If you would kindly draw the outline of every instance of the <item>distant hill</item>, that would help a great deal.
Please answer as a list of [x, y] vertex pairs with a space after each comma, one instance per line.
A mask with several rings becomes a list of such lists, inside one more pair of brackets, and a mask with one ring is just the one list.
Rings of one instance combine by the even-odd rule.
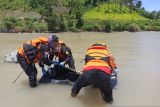
[[160, 20], [157, 18], [160, 17], [160, 13], [153, 12], [149, 13], [143, 8], [141, 8], [142, 2], [141, 0], [46, 0], [48, 1], [42, 0], [1, 0], [0, 7], [0, 32], [47, 32], [76, 31], [103, 31], [107, 32], [116, 31], [130, 31], [149, 30], [153, 30], [160, 31]]

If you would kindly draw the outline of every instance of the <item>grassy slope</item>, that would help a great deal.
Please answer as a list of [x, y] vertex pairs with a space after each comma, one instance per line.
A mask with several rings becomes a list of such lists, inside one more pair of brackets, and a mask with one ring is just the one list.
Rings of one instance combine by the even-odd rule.
[[127, 7], [125, 13], [124, 11], [124, 7], [121, 9], [123, 10], [122, 13], [119, 13], [115, 12], [114, 8], [115, 6], [114, 4], [110, 4], [110, 10], [108, 13], [108, 5], [106, 4], [102, 4], [98, 6], [93, 8], [93, 9], [90, 10], [85, 12], [84, 16], [83, 14], [83, 19], [86, 20], [84, 21], [97, 19], [102, 20], [112, 20], [125, 21], [123, 20], [127, 21], [134, 20], [134, 21], [141, 20], [150, 20], [146, 18], [139, 15], [137, 14], [139, 13], [135, 13], [135, 12], [131, 14], [130, 15], [129, 10]]

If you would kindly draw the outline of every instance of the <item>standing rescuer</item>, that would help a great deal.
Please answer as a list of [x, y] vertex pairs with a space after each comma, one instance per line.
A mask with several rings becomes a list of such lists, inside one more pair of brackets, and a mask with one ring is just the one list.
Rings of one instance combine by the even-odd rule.
[[113, 70], [116, 69], [117, 69], [114, 57], [111, 55], [106, 46], [105, 43], [95, 43], [97, 44], [93, 44], [90, 48], [88, 48], [85, 59], [85, 64], [82, 75], [80, 76], [73, 86], [72, 90], [71, 91], [71, 96], [76, 97], [82, 87], [85, 87], [89, 85], [93, 85], [99, 88], [101, 92], [102, 96], [102, 97], [106, 102], [111, 103], [113, 102], [112, 89], [111, 80], [110, 78]]
[[35, 62], [36, 63], [40, 60], [42, 60], [44, 64], [48, 65], [49, 67], [52, 63], [52, 61], [53, 55], [51, 54], [57, 46], [58, 44], [58, 37], [55, 35], [50, 35], [48, 38], [44, 37], [40, 37], [37, 39], [32, 40], [24, 43], [18, 50], [17, 54], [17, 58], [18, 62], [27, 75], [29, 79], [29, 83], [30, 87], [36, 87], [37, 85], [37, 70], [35, 66]]

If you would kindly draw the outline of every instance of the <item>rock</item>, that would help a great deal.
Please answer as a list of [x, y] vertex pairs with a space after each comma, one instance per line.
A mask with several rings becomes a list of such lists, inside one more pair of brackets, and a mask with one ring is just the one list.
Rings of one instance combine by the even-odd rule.
[[17, 50], [15, 50], [11, 52], [5, 56], [6, 58], [5, 57], [4, 62], [17, 63], [17, 59], [16, 54], [17, 56]]

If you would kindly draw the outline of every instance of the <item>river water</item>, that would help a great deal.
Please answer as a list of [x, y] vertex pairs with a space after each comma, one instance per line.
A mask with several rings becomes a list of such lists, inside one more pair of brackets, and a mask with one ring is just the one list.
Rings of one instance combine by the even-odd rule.
[[[75, 99], [70, 96], [70, 91], [72, 87], [68, 85], [46, 84], [39, 84], [37, 88], [30, 88], [28, 85], [28, 81], [27, 76], [23, 73], [14, 85], [12, 82], [18, 75], [22, 70], [18, 64], [9, 63], [3, 62], [6, 54], [18, 48], [24, 41], [39, 37], [40, 36], [47, 36], [50, 34], [0, 34], [0, 62], [1, 66], [0, 73], [0, 105], [3, 107], [52, 107], [95, 107], [124, 106], [160, 106], [160, 69], [160, 32], [140, 32], [134, 33], [124, 32], [108, 33], [90, 32], [74, 33], [68, 32], [63, 33], [59, 33], [57, 34], [61, 40], [64, 40], [67, 45], [71, 48], [74, 57], [77, 70], [81, 70], [84, 64], [84, 62], [81, 63], [81, 61], [84, 57], [86, 49], [93, 43], [98, 42], [105, 42], [109, 48], [111, 52], [115, 57], [117, 62], [119, 71], [118, 78], [118, 82], [117, 89], [113, 90], [114, 101], [113, 104], [108, 104], [103, 101], [101, 97], [100, 93], [98, 89], [93, 89], [90, 87], [83, 88]], [[39, 72], [38, 79], [41, 75], [41, 71], [38, 67]]]

